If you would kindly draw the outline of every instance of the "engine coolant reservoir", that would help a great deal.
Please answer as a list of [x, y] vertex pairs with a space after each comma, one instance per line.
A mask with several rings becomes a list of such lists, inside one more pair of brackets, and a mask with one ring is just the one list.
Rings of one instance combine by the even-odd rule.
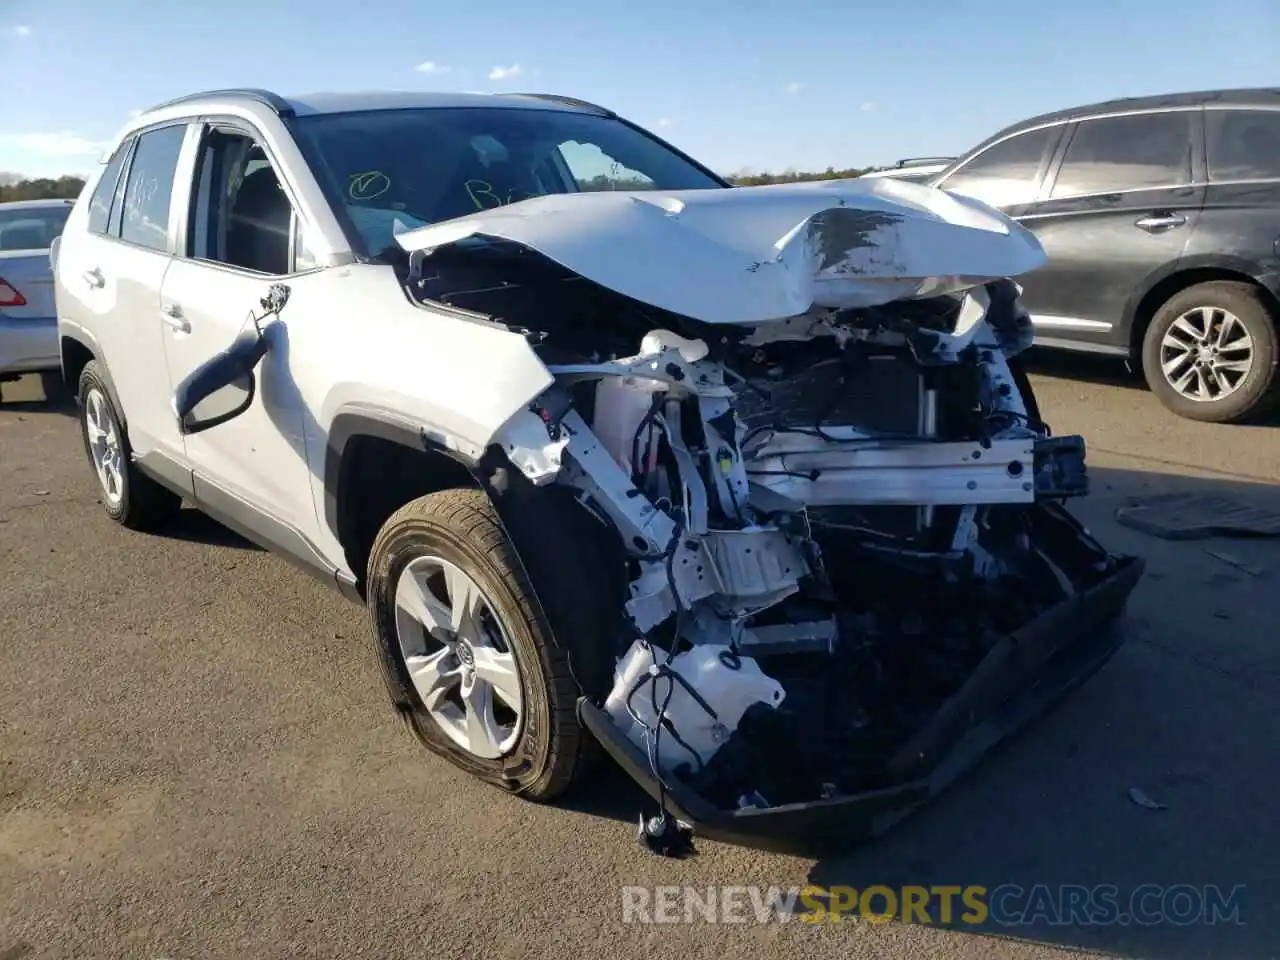
[[[657, 450], [656, 438], [657, 428], [650, 425], [637, 437], [637, 432], [651, 408], [655, 395], [666, 392], [666, 384], [662, 381], [638, 377], [609, 377], [598, 383], [595, 404], [595, 417], [592, 428], [612, 457], [629, 476], [635, 473], [632, 462], [633, 455], [644, 457], [644, 463], [639, 472], [650, 472], [656, 464]], [[667, 349], [675, 349], [686, 363], [694, 363], [705, 358], [709, 351], [706, 343], [699, 339], [687, 339], [669, 330], [657, 329], [649, 332], [641, 341], [640, 355], [658, 354]]]
[[[747, 708], [760, 701], [777, 707], [786, 696], [782, 685], [762, 671], [754, 659], [734, 654], [726, 644], [700, 644], [672, 659], [669, 668], [681, 676], [716, 713], [714, 718], [682, 683], [664, 675], [654, 676], [655, 662], [652, 647], [638, 639], [618, 663], [615, 684], [603, 709], [641, 750], [648, 752], [645, 728], [636, 724], [627, 710], [627, 697], [639, 682], [640, 686], [630, 700], [631, 709], [652, 732], [658, 726], [654, 700], [660, 709], [667, 701], [665, 714], [681, 737], [705, 765], [734, 731]], [[667, 773], [681, 763], [698, 766], [689, 751], [667, 732], [659, 742], [658, 766]]]
[[663, 382], [631, 377], [609, 377], [599, 383], [596, 390], [594, 419], [592, 429], [611, 456], [630, 477], [635, 471], [632, 462], [633, 446], [646, 465], [640, 472], [649, 472], [655, 466], [658, 446], [655, 441], [656, 428], [651, 422], [637, 438], [637, 433], [651, 408], [655, 395], [666, 390]]

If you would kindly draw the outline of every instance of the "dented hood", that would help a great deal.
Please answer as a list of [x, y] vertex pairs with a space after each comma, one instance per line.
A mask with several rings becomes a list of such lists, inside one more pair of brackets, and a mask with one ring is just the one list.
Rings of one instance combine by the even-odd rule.
[[799, 315], [818, 307], [867, 307], [899, 299], [933, 295], [1025, 273], [1042, 265], [1046, 257], [1036, 237], [1014, 221], [981, 202], [918, 184], [872, 179], [681, 191], [589, 192], [543, 196], [400, 233], [395, 239], [408, 251], [428, 252], [473, 236], [508, 240], [536, 251], [589, 280], [640, 301], [709, 323], [761, 323]]

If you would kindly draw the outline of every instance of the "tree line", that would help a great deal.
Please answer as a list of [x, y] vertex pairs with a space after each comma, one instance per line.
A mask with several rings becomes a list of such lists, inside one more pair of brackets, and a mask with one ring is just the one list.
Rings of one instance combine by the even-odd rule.
[[765, 172], [749, 174], [745, 173], [733, 174], [726, 178], [737, 186], [750, 186], [820, 180], [851, 179], [880, 168], [870, 166], [862, 168], [850, 168], [837, 170], [830, 166], [823, 172], [810, 172], [789, 170], [776, 174]]
[[[83, 177], [63, 176], [56, 178], [19, 179], [8, 183], [0, 182], [0, 202], [43, 199], [76, 198], [85, 184]], [[824, 172], [788, 171], [775, 174], [767, 172], [730, 174], [726, 179], [738, 186], [751, 186], [778, 183], [854, 178], [878, 168], [870, 167], [837, 170], [829, 166]], [[581, 184], [585, 190], [642, 188], [644, 182], [610, 182], [602, 176]]]
[[83, 178], [71, 176], [63, 176], [55, 179], [45, 178], [23, 179], [8, 183], [0, 183], [0, 202], [47, 199], [74, 199], [78, 196], [85, 183]]

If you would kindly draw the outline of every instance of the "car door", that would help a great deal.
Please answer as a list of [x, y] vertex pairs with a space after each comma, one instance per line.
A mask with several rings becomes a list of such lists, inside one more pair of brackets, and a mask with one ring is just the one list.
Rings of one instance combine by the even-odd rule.
[[1196, 266], [1233, 269], [1259, 279], [1274, 292], [1280, 291], [1280, 110], [1211, 105], [1205, 111], [1207, 184], [1205, 203], [1197, 229], [1186, 250], [1185, 257]]
[[1048, 256], [1047, 265], [1019, 280], [1024, 288], [1023, 302], [1034, 320], [1037, 342], [1120, 353], [1127, 352], [1130, 337], [1125, 322], [1130, 301], [1158, 277], [1175, 269], [1195, 228], [1204, 200], [1202, 144], [1199, 107], [1086, 119], [1070, 124], [1054, 168], [1045, 180], [1039, 200], [1021, 209], [1018, 219], [1036, 234]]
[[[253, 131], [241, 122], [207, 123], [192, 140], [183, 193], [184, 228], [180, 253], [166, 274], [160, 298], [165, 324], [165, 354], [171, 381], [176, 385], [227, 348], [264, 311], [263, 303], [274, 285], [283, 283], [296, 293], [312, 263], [293, 240], [302, 233], [278, 169]], [[310, 540], [317, 522], [311, 496], [304, 435], [305, 409], [290, 371], [286, 330], [279, 324], [269, 351], [256, 369], [254, 397], [246, 410], [214, 427], [185, 437], [185, 455], [193, 469], [197, 499], [217, 514], [245, 523], [272, 542], [283, 528]]]
[[57, 258], [58, 315], [88, 331], [95, 344], [122, 409], [134, 454], [142, 458], [156, 449], [177, 458], [184, 445], [168, 404], [171, 388], [165, 358], [160, 309], [160, 289], [172, 259], [176, 208], [172, 201], [175, 175], [188, 124], [179, 121], [146, 129], [124, 141], [106, 166], [81, 222], [73, 217], [60, 239]]

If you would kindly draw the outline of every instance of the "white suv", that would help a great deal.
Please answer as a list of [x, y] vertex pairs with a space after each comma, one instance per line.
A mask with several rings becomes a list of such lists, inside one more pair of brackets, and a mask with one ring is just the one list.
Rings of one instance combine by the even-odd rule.
[[73, 210], [56, 255], [57, 310], [64, 377], [78, 389], [84, 439], [108, 515], [129, 528], [160, 528], [186, 500], [366, 604], [393, 705], [426, 745], [479, 777], [536, 800], [558, 795], [602, 744], [667, 809], [724, 837], [809, 834], [825, 816], [911, 808], [1003, 734], [1104, 662], [1119, 641], [1105, 629], [1140, 576], [1141, 561], [1108, 554], [1059, 505], [1085, 490], [1083, 442], [1047, 436], [1025, 379], [1008, 362], [1031, 337], [1012, 276], [1038, 267], [1044, 254], [1028, 231], [981, 203], [889, 179], [737, 189], [678, 150], [603, 108], [562, 97], [368, 94], [287, 98], [239, 89], [190, 96], [149, 110], [124, 129]]

